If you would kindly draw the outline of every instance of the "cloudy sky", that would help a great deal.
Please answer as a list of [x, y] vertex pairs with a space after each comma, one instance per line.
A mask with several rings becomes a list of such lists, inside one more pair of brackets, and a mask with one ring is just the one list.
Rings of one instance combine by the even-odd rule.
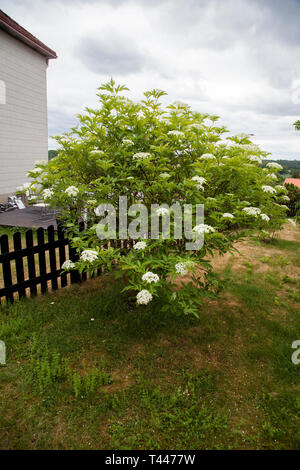
[[[97, 87], [112, 76], [119, 82], [127, 84], [131, 90], [130, 98], [141, 99], [143, 91], [154, 88], [161, 88], [168, 92], [168, 101], [179, 100], [187, 102], [196, 110], [220, 115], [222, 123], [233, 132], [244, 132], [254, 134], [253, 140], [277, 158], [300, 159], [300, 133], [293, 130], [292, 124], [300, 115], [300, 0], [76, 0], [0, 0], [0, 8], [58, 53], [58, 59], [50, 61], [48, 72], [49, 136], [68, 130], [76, 121], [74, 115], [82, 111], [85, 106], [95, 107], [98, 103], [95, 95]], [[49, 148], [55, 148], [55, 142], [49, 138]]]

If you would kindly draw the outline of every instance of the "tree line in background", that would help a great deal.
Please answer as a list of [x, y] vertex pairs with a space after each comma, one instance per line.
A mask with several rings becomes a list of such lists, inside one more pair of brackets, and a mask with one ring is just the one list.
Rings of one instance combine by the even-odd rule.
[[49, 161], [53, 158], [57, 156], [58, 152], [57, 150], [48, 150], [48, 161]]
[[279, 172], [279, 176], [281, 176], [283, 180], [284, 179], [288, 177], [295, 178], [300, 178], [300, 161], [298, 160], [287, 160], [282, 159], [278, 160], [264, 160], [263, 164], [266, 165], [267, 163], [275, 161], [280, 164], [284, 168]]

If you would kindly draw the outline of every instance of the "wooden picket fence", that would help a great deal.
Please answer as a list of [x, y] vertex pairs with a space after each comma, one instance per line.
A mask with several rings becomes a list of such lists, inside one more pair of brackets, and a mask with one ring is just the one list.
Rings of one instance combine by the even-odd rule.
[[[88, 277], [87, 273], [80, 274], [77, 270], [72, 270], [68, 273], [61, 270], [61, 266], [65, 260], [77, 261], [78, 257], [76, 252], [71, 246], [69, 240], [61, 227], [55, 231], [53, 226], [49, 226], [48, 229], [38, 228], [35, 233], [31, 230], [27, 230], [25, 233], [18, 232], [14, 233], [11, 244], [8, 235], [0, 235], [0, 301], [5, 298], [7, 302], [13, 302], [17, 299], [28, 296], [34, 296], [40, 293], [43, 294], [49, 290], [56, 290], [63, 287], [86, 280]], [[133, 245], [131, 241], [125, 241], [119, 242], [117, 241], [112, 244], [122, 248], [123, 255], [127, 252], [128, 248]], [[94, 271], [93, 276], [98, 276], [104, 271], [100, 268]]]
[[35, 235], [32, 230], [27, 230], [24, 234], [17, 232], [13, 234], [13, 245], [12, 247], [8, 235], [0, 236], [0, 273], [2, 265], [2, 280], [0, 277], [0, 303], [4, 296], [8, 302], [13, 302], [16, 298], [16, 293], [19, 299], [28, 295], [35, 296], [38, 292], [45, 293], [50, 288], [55, 291], [59, 287], [65, 287], [70, 283], [79, 282], [81, 278], [78, 272], [74, 271], [69, 274], [63, 273], [60, 267], [66, 259], [76, 260], [76, 254], [69, 244], [69, 242], [60, 226], [55, 233], [54, 226], [49, 226], [47, 230], [42, 228], [38, 228]]
[[289, 209], [288, 216], [290, 217], [294, 217], [296, 215], [297, 211], [296, 204], [294, 203], [290, 203], [286, 205], [290, 208]]

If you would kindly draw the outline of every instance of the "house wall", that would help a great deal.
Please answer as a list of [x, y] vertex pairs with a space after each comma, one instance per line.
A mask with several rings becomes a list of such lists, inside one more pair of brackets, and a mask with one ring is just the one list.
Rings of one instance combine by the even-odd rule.
[[26, 173], [31, 168], [36, 160], [47, 159], [48, 147], [46, 74], [47, 64], [47, 59], [17, 39], [0, 29], [0, 143], [0, 196], [14, 193], [17, 186], [21, 186], [26, 180]]

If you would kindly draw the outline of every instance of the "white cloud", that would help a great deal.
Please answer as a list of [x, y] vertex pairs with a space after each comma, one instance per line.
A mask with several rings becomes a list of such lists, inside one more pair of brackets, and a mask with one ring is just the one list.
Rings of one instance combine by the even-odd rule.
[[293, 131], [292, 123], [300, 117], [300, 105], [293, 97], [300, 95], [294, 85], [300, 78], [300, 3], [296, 0], [287, 0], [283, 2], [276, 0], [212, 0], [208, 2], [203, 0], [115, 0], [61, 1], [29, 0], [2, 0], [2, 9], [58, 53], [58, 59], [49, 62], [48, 79], [49, 130], [53, 135], [67, 130], [75, 121], [73, 116], [83, 110], [85, 106], [97, 106], [96, 88], [113, 75], [116, 80], [127, 84], [132, 91], [133, 98], [140, 99], [145, 89], [160, 88], [168, 91], [168, 99], [188, 101], [194, 109], [220, 115], [224, 125], [234, 132], [249, 132], [255, 135], [253, 139], [277, 157], [300, 158], [300, 135]]

